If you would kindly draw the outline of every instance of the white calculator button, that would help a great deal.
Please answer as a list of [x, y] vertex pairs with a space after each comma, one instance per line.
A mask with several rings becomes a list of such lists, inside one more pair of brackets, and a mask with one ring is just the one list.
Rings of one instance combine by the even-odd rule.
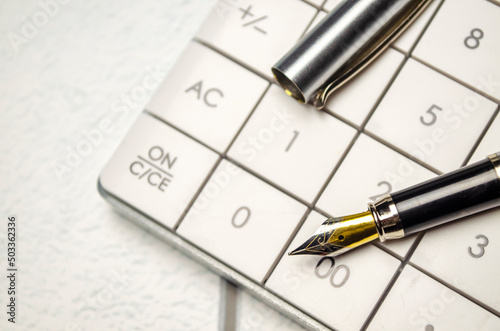
[[499, 238], [500, 228], [500, 209], [498, 208], [461, 220], [453, 222], [431, 230], [426, 233], [412, 257], [410, 261], [439, 278], [496, 310], [500, 311], [499, 283], [500, 275], [500, 242]]
[[300, 38], [318, 10], [307, 3], [297, 0], [243, 0], [235, 2], [224, 10], [218, 9], [217, 5], [198, 32], [197, 37], [236, 58], [268, 77], [272, 77], [271, 68]]
[[488, 129], [488, 130], [475, 151], [469, 163], [475, 162], [485, 158], [489, 155], [493, 153], [500, 152], [500, 114], [497, 114], [496, 118], [492, 124]]
[[274, 84], [269, 90], [232, 146], [228, 155], [287, 190], [311, 203], [316, 196], [354, 136], [355, 130], [326, 113], [299, 103], [285, 94], [282, 89]]
[[417, 46], [414, 52], [414, 56], [458, 79], [465, 83], [478, 89], [500, 101], [500, 67], [497, 60], [500, 59], [500, 7], [488, 1], [468, 0], [459, 1], [445, 1]]
[[154, 95], [146, 109], [169, 122], [220, 152], [224, 152], [268, 85], [266, 81], [247, 70], [200, 44], [192, 42]]
[[[316, 205], [320, 209], [333, 216], [341, 216], [361, 212], [367, 210], [367, 203], [376, 201], [383, 196], [426, 180], [435, 176], [435, 174], [369, 137], [361, 134], [321, 196]], [[413, 241], [413, 237], [411, 240], [403, 240], [404, 244], [400, 241], [394, 243], [394, 248], [401, 257], [405, 256]], [[387, 241], [387, 246], [392, 250], [391, 243]]]
[[[269, 289], [286, 299], [294, 305], [334, 328], [340, 330], [359, 330], [382, 294], [400, 264], [399, 261], [372, 245], [368, 245], [336, 258], [323, 258], [315, 256], [294, 256], [284, 255], [266, 284]], [[325, 218], [319, 214], [313, 211], [304, 224], [290, 246], [288, 250], [294, 249], [305, 241], [321, 225]]]
[[108, 192], [169, 227], [174, 226], [197, 190], [208, 175], [218, 158], [217, 154], [147, 114], [141, 114], [102, 172], [100, 178], [100, 182], [104, 189]]
[[441, 0], [433, 0], [424, 11], [407, 29], [394, 43], [393, 46], [398, 49], [406, 53], [409, 53], [411, 49], [436, 10], [441, 2]]
[[[491, 331], [500, 329], [500, 319], [482, 308], [412, 267], [407, 265], [399, 277], [372, 321], [367, 330], [383, 331], [388, 330], [417, 330], [421, 331], [442, 330], [466, 330]], [[445, 265], [450, 265], [449, 260]]]
[[369, 66], [345, 85], [331, 95], [326, 106], [327, 110], [359, 126], [365, 121], [366, 117], [370, 112], [401, 64], [404, 59], [404, 55], [399, 52], [392, 49], [388, 49]]
[[496, 109], [496, 104], [433, 70], [413, 60], [409, 59], [376, 110], [366, 126], [366, 130], [439, 170], [445, 172], [458, 168], [463, 162], [480, 135]]
[[227, 161], [223, 160], [202, 191], [178, 229], [178, 233], [216, 257], [239, 270], [256, 281], [261, 282], [270, 268], [306, 211], [306, 207], [298, 202]]

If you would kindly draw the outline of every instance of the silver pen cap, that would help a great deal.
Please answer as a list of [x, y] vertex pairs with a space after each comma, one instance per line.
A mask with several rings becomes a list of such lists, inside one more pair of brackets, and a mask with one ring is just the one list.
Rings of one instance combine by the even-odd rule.
[[311, 31], [304, 37], [282, 58], [273, 66], [272, 71], [278, 82], [289, 95], [302, 102], [310, 102], [317, 108], [323, 108], [329, 95], [360, 71], [387, 47], [423, 10], [432, 0], [344, 0], [333, 10]]

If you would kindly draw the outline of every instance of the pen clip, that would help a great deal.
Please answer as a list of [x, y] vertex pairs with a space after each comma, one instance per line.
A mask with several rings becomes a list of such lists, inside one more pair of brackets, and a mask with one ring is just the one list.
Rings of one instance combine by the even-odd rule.
[[430, 3], [433, 0], [425, 0], [423, 1], [417, 1], [405, 11], [390, 24], [379, 34], [376, 42], [369, 43], [371, 46], [353, 57], [353, 60], [348, 62], [333, 75], [325, 85], [317, 91], [312, 101], [313, 106], [318, 109], [322, 109], [326, 104], [328, 97], [336, 90], [342, 86], [361, 71], [369, 64], [373, 61], [398, 37], [402, 34], [405, 30], [419, 15]]

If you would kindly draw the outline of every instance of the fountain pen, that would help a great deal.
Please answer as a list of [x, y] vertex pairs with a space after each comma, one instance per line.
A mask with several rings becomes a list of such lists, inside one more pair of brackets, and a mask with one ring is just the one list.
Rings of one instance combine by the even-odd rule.
[[377, 201], [369, 204], [367, 212], [346, 216], [327, 219], [315, 233], [301, 246], [289, 253], [289, 255], [298, 255], [303, 254], [316, 255], [337, 256], [359, 246], [377, 239], [381, 241], [397, 239], [455, 220], [492, 208], [500, 206], [500, 151], [481, 161], [408, 188], [385, 196]]

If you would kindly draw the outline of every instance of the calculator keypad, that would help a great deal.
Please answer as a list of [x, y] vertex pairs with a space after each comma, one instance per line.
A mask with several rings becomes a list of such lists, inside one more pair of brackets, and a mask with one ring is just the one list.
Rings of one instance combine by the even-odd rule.
[[[325, 325], [338, 330], [358, 330], [367, 326], [369, 330], [408, 329], [438, 330], [459, 329], [499, 330], [500, 302], [497, 297], [500, 270], [497, 263], [500, 247], [495, 239], [500, 231], [497, 209], [404, 239], [371, 244], [334, 259], [311, 256], [287, 256], [287, 252], [306, 240], [329, 215], [336, 216], [363, 211], [368, 203], [387, 193], [392, 192], [500, 151], [500, 116], [498, 112], [498, 17], [500, 10], [497, 4], [487, 0], [434, 1], [410, 28], [369, 67], [333, 95], [324, 111], [317, 111], [290, 98], [272, 81], [270, 67], [311, 27], [340, 1], [315, 0], [221, 0], [151, 100], [101, 174], [100, 181], [105, 191], [170, 229], [175, 234], [267, 290]], [[277, 324], [273, 320], [253, 328]], [[244, 329], [255, 324], [239, 323]]]

